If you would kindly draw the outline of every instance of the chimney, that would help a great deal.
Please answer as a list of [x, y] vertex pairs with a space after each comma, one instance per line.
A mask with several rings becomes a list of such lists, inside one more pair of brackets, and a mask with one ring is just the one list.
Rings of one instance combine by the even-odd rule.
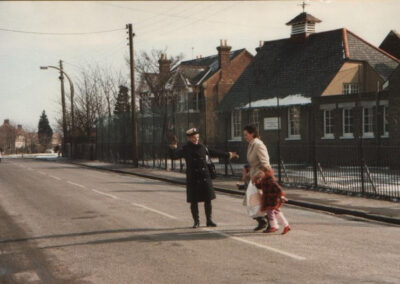
[[3, 124], [5, 125], [9, 125], [10, 123], [9, 124], [9, 119], [5, 119]]
[[227, 44], [227, 40], [220, 40], [220, 46], [217, 47], [218, 52], [218, 56], [219, 64], [220, 69], [225, 69], [230, 63], [230, 54], [231, 46], [228, 46]]
[[165, 77], [164, 76], [168, 77], [170, 70], [171, 60], [168, 60], [167, 55], [168, 54], [163, 53], [162, 52], [161, 57], [158, 62], [159, 64], [159, 73], [161, 77]]
[[20, 131], [22, 131], [22, 125], [20, 124], [17, 125], [17, 130]]
[[286, 25], [291, 26], [291, 40], [294, 42], [299, 43], [303, 43], [307, 39], [309, 35], [315, 33], [315, 24], [322, 22], [319, 19], [305, 12], [302, 12], [297, 16], [287, 23], [286, 24]]
[[261, 49], [263, 47], [264, 43], [261, 39], [259, 42], [259, 47], [255, 48], [256, 52], [258, 53]]

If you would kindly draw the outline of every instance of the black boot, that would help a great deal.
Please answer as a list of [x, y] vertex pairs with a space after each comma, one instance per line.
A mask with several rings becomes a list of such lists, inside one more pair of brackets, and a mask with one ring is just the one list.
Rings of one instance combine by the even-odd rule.
[[198, 204], [197, 202], [193, 202], [192, 204], [191, 202], [191, 211], [194, 222], [193, 228], [198, 228], [200, 226], [199, 215], [198, 208]]
[[257, 227], [254, 228], [254, 231], [257, 231], [265, 228], [267, 224], [265, 218], [263, 217], [257, 217], [255, 218], [254, 218], [258, 223]]
[[207, 227], [215, 227], [218, 225], [214, 223], [211, 218], [212, 216], [212, 208], [211, 201], [209, 201], [204, 203], [205, 211], [207, 222], [207, 224], [206, 222]]

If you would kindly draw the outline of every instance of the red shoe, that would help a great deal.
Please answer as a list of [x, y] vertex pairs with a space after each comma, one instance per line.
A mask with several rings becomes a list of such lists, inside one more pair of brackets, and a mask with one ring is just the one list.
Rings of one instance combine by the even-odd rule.
[[285, 227], [284, 228], [282, 234], [283, 235], [287, 233], [291, 230], [290, 226], [289, 225]]
[[272, 233], [278, 231], [278, 229], [273, 227], [269, 227], [262, 232], [264, 233]]

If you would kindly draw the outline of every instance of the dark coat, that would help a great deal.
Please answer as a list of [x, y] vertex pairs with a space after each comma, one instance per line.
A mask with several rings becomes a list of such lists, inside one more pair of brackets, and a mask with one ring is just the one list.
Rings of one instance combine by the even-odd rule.
[[[186, 162], [187, 190], [187, 202], [203, 202], [212, 200], [216, 198], [209, 172], [208, 170], [206, 156], [206, 147], [201, 144], [194, 144], [189, 142], [180, 149], [170, 149], [170, 157], [173, 159], [177, 159], [184, 158]], [[212, 149], [208, 149], [209, 153], [211, 157], [229, 158], [229, 152], [225, 152]]]

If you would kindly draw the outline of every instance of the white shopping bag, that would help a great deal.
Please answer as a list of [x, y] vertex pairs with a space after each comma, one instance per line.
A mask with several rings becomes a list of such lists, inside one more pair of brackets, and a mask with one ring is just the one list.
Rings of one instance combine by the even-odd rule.
[[255, 185], [251, 182], [250, 182], [247, 188], [246, 193], [246, 202], [248, 215], [253, 218], [257, 217], [261, 217], [265, 215], [265, 214], [260, 211], [261, 209], [262, 199], [261, 194]]

